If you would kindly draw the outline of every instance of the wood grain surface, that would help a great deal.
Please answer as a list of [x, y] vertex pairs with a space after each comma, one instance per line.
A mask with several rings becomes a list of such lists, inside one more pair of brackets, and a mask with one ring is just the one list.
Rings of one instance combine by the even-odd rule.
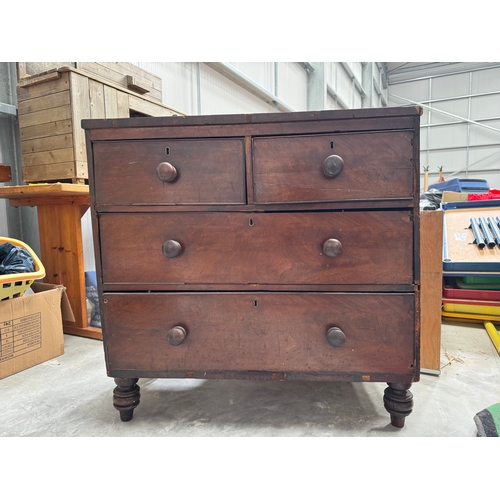
[[[124, 142], [98, 143], [94, 145], [95, 196], [98, 204], [153, 204], [157, 203], [172, 204], [241, 204], [246, 202], [245, 181], [244, 140], [236, 139], [193, 140], [136, 141]], [[179, 171], [175, 182], [165, 182], [160, 180], [156, 173], [157, 166], [163, 162], [169, 162]]]
[[[413, 277], [413, 230], [410, 212], [374, 211], [369, 212], [295, 213], [174, 213], [152, 214], [101, 214], [100, 219], [100, 235], [102, 251], [103, 283], [163, 283], [168, 290], [168, 284], [183, 283], [254, 284], [411, 284]], [[330, 238], [340, 240], [343, 249], [338, 257], [329, 257], [324, 254], [323, 243]], [[167, 258], [161, 250], [166, 241], [177, 241], [183, 249], [176, 258]]]
[[[132, 369], [163, 374], [170, 370], [187, 372], [195, 370], [262, 371], [285, 372], [289, 371], [355, 373], [369, 374], [378, 373], [413, 374], [415, 370], [414, 323], [414, 294], [264, 293], [194, 293], [104, 294], [105, 337], [109, 370], [116, 371]], [[341, 328], [347, 339], [341, 347], [331, 347], [326, 337], [327, 330], [334, 326]], [[167, 332], [177, 326], [184, 328], [187, 333], [185, 340], [179, 345], [173, 346], [168, 342]]]
[[[390, 133], [334, 134], [315, 136], [308, 136], [257, 138], [253, 140], [253, 160], [255, 203], [294, 202], [382, 198], [411, 198], [413, 194], [412, 134], [405, 132], [392, 132]], [[341, 157], [344, 163], [343, 171], [336, 178], [329, 178], [324, 175], [322, 169], [323, 161], [332, 154]]]

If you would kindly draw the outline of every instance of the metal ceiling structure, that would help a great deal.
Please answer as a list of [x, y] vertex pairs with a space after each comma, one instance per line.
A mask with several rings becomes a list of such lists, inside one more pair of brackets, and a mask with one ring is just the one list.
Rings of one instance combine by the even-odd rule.
[[459, 74], [465, 72], [491, 68], [500, 66], [498, 62], [387, 62], [386, 65], [389, 85], [398, 83], [402, 83], [406, 81], [414, 81], [418, 79], [422, 79], [444, 75]]

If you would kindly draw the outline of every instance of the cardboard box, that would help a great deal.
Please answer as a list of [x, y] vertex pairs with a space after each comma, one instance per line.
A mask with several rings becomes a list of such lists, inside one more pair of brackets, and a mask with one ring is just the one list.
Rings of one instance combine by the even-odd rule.
[[21, 297], [0, 302], [0, 379], [4, 378], [58, 356], [64, 354], [63, 319], [74, 322], [74, 316], [63, 286], [36, 282], [31, 287], [34, 293], [25, 295]]
[[442, 195], [442, 201], [443, 203], [450, 202], [457, 202], [468, 201], [468, 193], [456, 192], [448, 191], [444, 191]]

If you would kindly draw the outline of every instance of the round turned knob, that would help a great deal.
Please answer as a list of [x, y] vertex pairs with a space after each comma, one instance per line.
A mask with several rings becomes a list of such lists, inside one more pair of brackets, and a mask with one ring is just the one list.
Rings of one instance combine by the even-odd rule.
[[182, 249], [182, 247], [180, 243], [174, 240], [168, 240], [163, 243], [162, 248], [162, 252], [165, 256], [169, 258], [173, 258], [177, 256], [181, 253]]
[[166, 182], [170, 182], [174, 181], [177, 177], [178, 172], [174, 166], [167, 162], [162, 162], [157, 166], [156, 171], [157, 175], [159, 179]]
[[183, 327], [179, 326], [175, 326], [167, 332], [167, 340], [171, 345], [175, 346], [179, 345], [185, 340], [187, 333], [185, 329]]
[[325, 176], [331, 178], [335, 177], [340, 174], [343, 169], [344, 165], [344, 160], [340, 156], [336, 155], [329, 155], [324, 161], [322, 167], [323, 172]]
[[344, 344], [346, 340], [346, 336], [342, 330], [337, 327], [333, 327], [328, 330], [326, 335], [327, 339], [331, 346], [336, 347], [340, 347]]
[[335, 257], [339, 255], [342, 251], [342, 245], [340, 241], [336, 239], [331, 238], [331, 239], [326, 240], [323, 245], [323, 250], [324, 254], [330, 257]]

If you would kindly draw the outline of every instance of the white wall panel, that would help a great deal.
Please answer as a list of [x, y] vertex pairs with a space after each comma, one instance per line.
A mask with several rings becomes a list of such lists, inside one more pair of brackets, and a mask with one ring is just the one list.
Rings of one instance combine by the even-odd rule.
[[[496, 147], [489, 147], [475, 148], [471, 150], [469, 154], [470, 163], [474, 171], [487, 171], [485, 172], [498, 171], [500, 174], [500, 145]], [[498, 186], [500, 189], [500, 182]]]
[[[454, 99], [454, 100], [434, 102], [430, 102], [430, 106], [434, 109], [431, 111], [427, 110], [432, 124], [441, 123], [448, 123], [453, 122], [457, 123], [462, 121], [468, 117], [469, 99]], [[443, 113], [439, 112], [443, 110]]]
[[337, 86], [336, 91], [338, 95], [345, 103], [348, 107], [352, 107], [353, 91], [353, 87], [352, 80], [346, 72], [342, 67], [338, 67], [337, 76]]
[[[356, 90], [357, 91], [353, 91], [353, 95], [352, 108], [354, 109], [363, 107], [362, 106], [362, 98], [360, 93]], [[380, 107], [380, 96], [376, 96], [378, 97], [377, 101], [377, 107]]]
[[360, 62], [349, 62], [348, 64], [351, 69], [353, 73], [355, 78], [360, 82], [362, 81], [362, 63]]
[[138, 66], [162, 78], [162, 99], [164, 104], [173, 108], [185, 114], [191, 115], [198, 113], [197, 106], [197, 70], [196, 63], [192, 62], [133, 62]]
[[[469, 73], [464, 73], [455, 75], [441, 77], [432, 79], [432, 100], [436, 99], [447, 98], [451, 96], [469, 95]], [[424, 81], [428, 83], [428, 80]]]
[[471, 125], [470, 139], [470, 143], [472, 146], [497, 144], [500, 149], [500, 120], [493, 120], [484, 122], [485, 125], [498, 129], [499, 131], [492, 130], [476, 125]]
[[333, 62], [325, 62], [324, 65], [325, 74], [325, 78], [327, 83], [332, 89], [336, 89], [337, 87], [337, 63]]
[[499, 91], [500, 73], [500, 68], [493, 68], [487, 70], [472, 72], [472, 93], [475, 94], [494, 91]]
[[467, 125], [461, 124], [457, 125], [435, 127], [430, 134], [428, 145], [429, 149], [440, 149], [456, 147], [459, 144], [467, 144]]
[[[471, 104], [471, 119], [476, 120], [487, 118], [495, 118], [500, 117], [500, 94], [491, 95], [476, 97], [473, 98]], [[500, 91], [500, 79], [498, 83]]]
[[295, 111], [307, 111], [307, 73], [298, 63], [278, 62], [278, 77], [277, 81], [278, 95], [277, 97], [282, 101], [288, 105]]
[[275, 89], [275, 73], [274, 62], [230, 62], [230, 64], [245, 75], [270, 93], [274, 93]]
[[[391, 85], [389, 89], [389, 93], [398, 96], [410, 98], [417, 102], [422, 102], [430, 100], [429, 80], [418, 80], [410, 82]], [[405, 101], [398, 100], [389, 96], [390, 101], [388, 105], [395, 106], [401, 105]]]
[[327, 100], [326, 109], [331, 110], [343, 109], [336, 101], [332, 96], [328, 95], [327, 94], [326, 102]]
[[201, 73], [200, 77], [201, 85], [200, 93], [201, 105], [201, 114], [233, 114], [263, 112], [273, 112], [274, 108], [255, 95], [243, 89], [237, 84], [229, 80], [219, 73], [206, 65], [202, 64], [200, 66]]

